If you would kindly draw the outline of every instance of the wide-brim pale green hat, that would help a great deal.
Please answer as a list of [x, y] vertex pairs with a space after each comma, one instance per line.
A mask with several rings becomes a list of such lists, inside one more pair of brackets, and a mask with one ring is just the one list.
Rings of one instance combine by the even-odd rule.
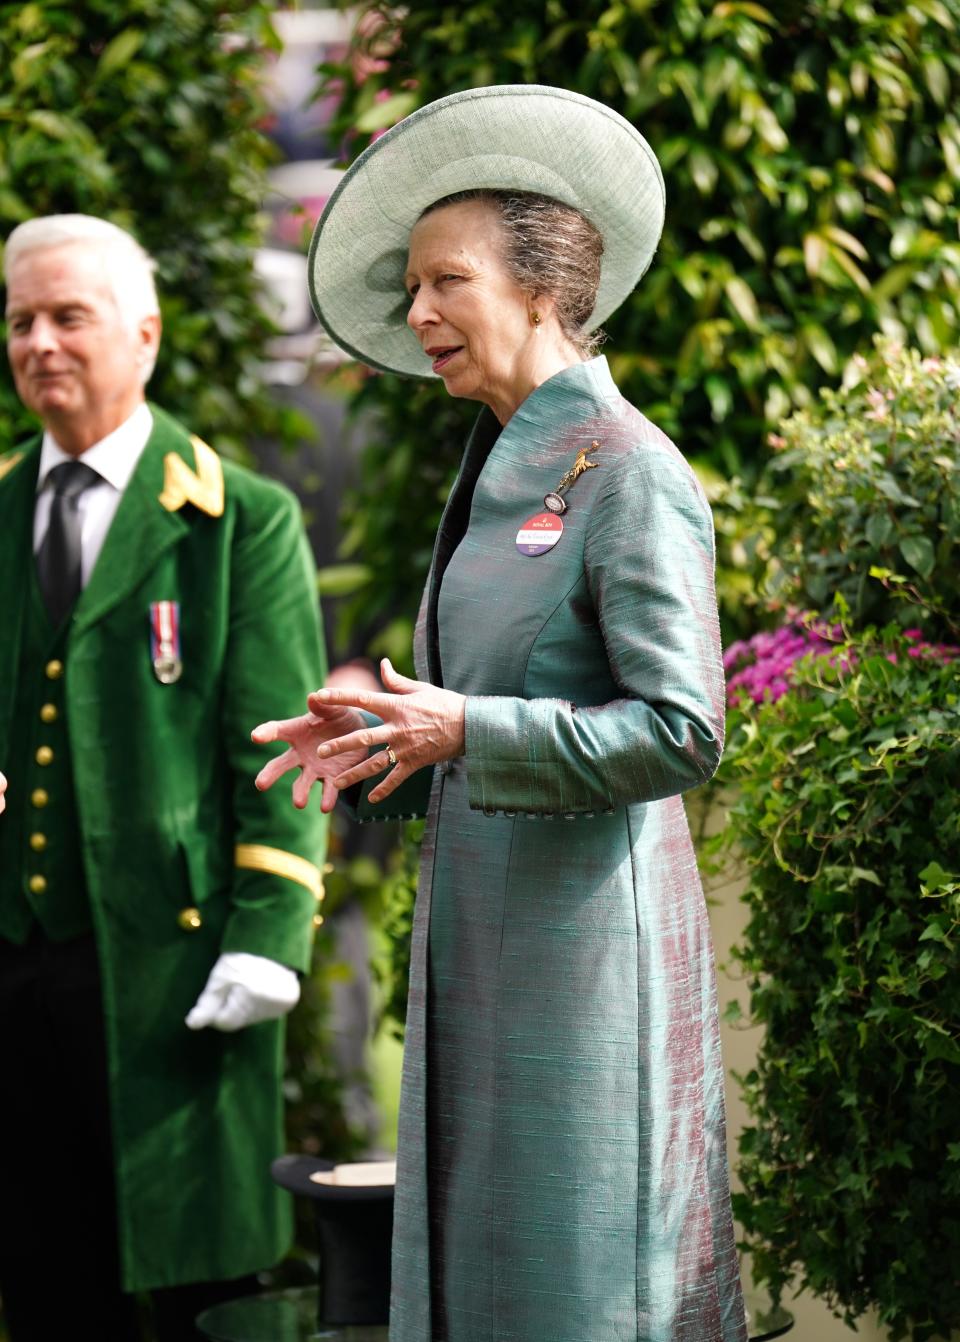
[[662, 231], [665, 205], [663, 178], [654, 153], [641, 134], [620, 115], [597, 101], [564, 89], [537, 85], [492, 85], [453, 94], [418, 109], [375, 141], [348, 169], [327, 204], [315, 230], [309, 253], [309, 290], [317, 316], [334, 341], [348, 353], [372, 367], [413, 376], [433, 377], [431, 363], [406, 323], [409, 300], [404, 287], [409, 234], [425, 207], [459, 191], [481, 188], [521, 190], [545, 194], [579, 210], [600, 232], [604, 241], [600, 286], [588, 329], [595, 330], [624, 301], [649, 266]]

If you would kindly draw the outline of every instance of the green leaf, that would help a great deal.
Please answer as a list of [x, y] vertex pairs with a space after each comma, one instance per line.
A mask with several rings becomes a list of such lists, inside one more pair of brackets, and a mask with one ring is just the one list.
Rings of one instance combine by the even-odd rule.
[[901, 540], [898, 547], [905, 561], [923, 577], [928, 579], [933, 571], [936, 560], [935, 548], [931, 540], [925, 536], [909, 536]]
[[755, 297], [748, 284], [741, 278], [733, 276], [724, 283], [724, 291], [732, 306], [746, 326], [754, 331], [760, 326], [760, 316]]
[[96, 78], [105, 79], [118, 70], [127, 65], [140, 48], [144, 39], [144, 32], [134, 28], [127, 28], [111, 40], [104, 49], [97, 66]]
[[75, 138], [82, 127], [69, 116], [53, 111], [42, 109], [36, 109], [27, 113], [26, 121], [33, 127], [54, 140], [65, 141]]
[[815, 324], [807, 324], [802, 329], [802, 335], [804, 342], [815, 360], [825, 372], [832, 374], [837, 371], [838, 359], [836, 347], [832, 339], [823, 327]]
[[923, 71], [927, 87], [935, 102], [941, 107], [945, 107], [949, 101], [950, 91], [950, 76], [944, 63], [937, 55], [928, 52], [923, 55]]
[[943, 929], [936, 923], [931, 923], [921, 934], [918, 939], [920, 942], [933, 941], [946, 945], [950, 944], [947, 936]]
[[884, 547], [890, 539], [894, 531], [894, 524], [892, 518], [886, 513], [873, 513], [867, 519], [864, 530], [867, 538], [871, 545], [878, 549]]
[[317, 588], [321, 596], [338, 597], [353, 595], [367, 585], [372, 580], [372, 571], [369, 566], [362, 564], [348, 564], [344, 563], [326, 567], [317, 571]]
[[390, 127], [405, 117], [419, 105], [419, 97], [416, 91], [405, 91], [391, 95], [388, 99], [373, 104], [367, 111], [357, 118], [355, 126], [359, 132], [370, 133]]
[[921, 881], [930, 889], [937, 889], [958, 879], [946, 871], [937, 861], [933, 860], [922, 870], [918, 874]]
[[687, 161], [690, 172], [695, 185], [702, 195], [710, 195], [715, 188], [718, 176], [718, 169], [714, 157], [702, 148], [696, 147], [688, 154]]

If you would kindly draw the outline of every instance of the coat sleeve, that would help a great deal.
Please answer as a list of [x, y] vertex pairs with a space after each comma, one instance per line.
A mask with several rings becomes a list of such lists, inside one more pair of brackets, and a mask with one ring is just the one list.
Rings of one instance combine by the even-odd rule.
[[466, 759], [471, 808], [572, 815], [665, 798], [707, 781], [718, 765], [723, 745], [724, 683], [714, 580], [714, 532], [709, 508], [689, 467], [665, 449], [652, 446], [625, 453], [611, 470], [592, 509], [585, 549], [585, 575], [619, 697], [596, 707], [578, 707], [565, 700], [470, 696], [466, 708]]
[[302, 714], [307, 693], [323, 684], [326, 672], [313, 561], [304, 532], [299, 504], [286, 490], [259, 480], [256, 504], [247, 509], [242, 532], [238, 527], [231, 554], [231, 607], [225, 662], [221, 729], [228, 760], [235, 842], [231, 903], [220, 950], [243, 951], [268, 957], [303, 972], [309, 968], [314, 919], [321, 897], [327, 822], [315, 804], [300, 812], [291, 806], [288, 791], [281, 787], [259, 794], [252, 780], [265, 761], [264, 749], [249, 740], [252, 726], [269, 718]]

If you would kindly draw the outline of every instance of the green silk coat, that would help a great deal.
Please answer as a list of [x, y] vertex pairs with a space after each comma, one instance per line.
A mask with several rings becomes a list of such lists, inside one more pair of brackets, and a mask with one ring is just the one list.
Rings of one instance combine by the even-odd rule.
[[[300, 971], [308, 968], [325, 841], [319, 807], [296, 813], [282, 793], [258, 795], [251, 781], [267, 756], [249, 740], [251, 726], [275, 714], [296, 714], [324, 676], [314, 572], [296, 499], [283, 488], [224, 461], [222, 511], [216, 515], [217, 458], [153, 406], [154, 430], [120, 503], [96, 566], [73, 614], [64, 660], [63, 684], [84, 869], [101, 966], [109, 1063], [123, 1285], [128, 1291], [233, 1277], [265, 1267], [284, 1255], [291, 1239], [290, 1200], [270, 1179], [269, 1163], [282, 1149], [283, 1022], [261, 1023], [234, 1034], [188, 1030], [183, 1022], [221, 951], [243, 951], [274, 959]], [[0, 459], [0, 564], [4, 577], [4, 629], [0, 647], [0, 764], [13, 794], [24, 765], [6, 756], [20, 623], [30, 581], [34, 505], [40, 442]], [[161, 684], [153, 672], [149, 606], [156, 601], [180, 602], [183, 673], [175, 684]], [[173, 482], [200, 484], [197, 505], [171, 485], [171, 458], [181, 462]], [[57, 824], [52, 801], [42, 823]], [[5, 881], [22, 877], [0, 872], [0, 899]]]
[[[714, 542], [710, 511], [689, 466], [668, 439], [620, 397], [602, 357], [568, 369], [538, 387], [501, 431], [488, 410], [481, 412], [440, 528], [417, 636], [418, 675], [466, 695], [466, 755], [434, 770], [415, 917], [401, 1110], [390, 1342], [742, 1342], [746, 1335], [730, 1209], [714, 966], [705, 906], [680, 792], [710, 778], [722, 753], [724, 686], [714, 585]], [[537, 557], [518, 552], [515, 538], [585, 447], [594, 463], [569, 489], [560, 542]], [[390, 812], [412, 810], [416, 775], [398, 793]]]

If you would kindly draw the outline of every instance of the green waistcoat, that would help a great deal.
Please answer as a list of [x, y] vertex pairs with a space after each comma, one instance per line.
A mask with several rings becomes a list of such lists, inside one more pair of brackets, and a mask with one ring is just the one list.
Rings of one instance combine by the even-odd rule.
[[65, 941], [91, 931], [92, 923], [82, 866], [65, 709], [63, 668], [68, 624], [55, 631], [43, 605], [35, 575], [31, 573], [27, 596], [8, 757], [10, 770], [9, 815], [0, 829], [0, 936], [21, 945], [37, 921], [50, 940]]

